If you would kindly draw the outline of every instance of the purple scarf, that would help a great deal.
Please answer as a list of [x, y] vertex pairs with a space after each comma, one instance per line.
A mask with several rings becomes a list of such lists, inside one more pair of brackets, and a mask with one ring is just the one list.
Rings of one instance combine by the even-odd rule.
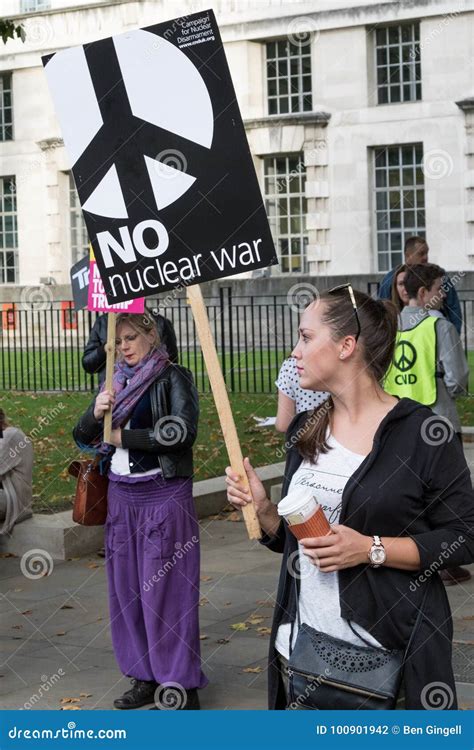
[[[112, 430], [123, 426], [128, 420], [136, 405], [159, 374], [169, 363], [169, 356], [165, 347], [162, 345], [148, 353], [137, 365], [132, 367], [123, 362], [117, 362], [114, 369], [113, 382], [113, 390], [115, 394], [115, 400], [112, 417]], [[102, 442], [99, 449], [99, 453], [109, 453], [110, 445]], [[101, 389], [102, 392], [105, 387], [105, 382]]]

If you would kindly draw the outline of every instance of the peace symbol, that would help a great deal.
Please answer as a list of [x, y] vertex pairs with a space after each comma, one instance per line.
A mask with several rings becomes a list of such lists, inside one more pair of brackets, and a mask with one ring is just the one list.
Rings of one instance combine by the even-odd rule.
[[417, 356], [416, 350], [410, 342], [405, 340], [400, 340], [397, 345], [395, 350], [394, 361], [396, 368], [403, 372], [405, 372], [412, 368], [416, 362]]

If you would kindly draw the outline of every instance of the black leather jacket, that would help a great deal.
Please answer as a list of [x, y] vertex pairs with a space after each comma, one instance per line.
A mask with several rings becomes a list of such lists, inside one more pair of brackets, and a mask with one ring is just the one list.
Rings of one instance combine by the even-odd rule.
[[[102, 383], [105, 377], [105, 369], [106, 359], [105, 346], [107, 339], [107, 313], [97, 317], [89, 336], [82, 358], [82, 365], [85, 371], [90, 374], [99, 374], [99, 383]], [[178, 352], [176, 335], [172, 324], [170, 320], [159, 314], [153, 312], [160, 340], [161, 343], [166, 347], [170, 361], [174, 363], [178, 363]]]
[[[178, 365], [170, 364], [158, 376], [131, 413], [129, 429], [122, 429], [122, 447], [129, 449], [130, 474], [147, 471], [159, 467], [165, 479], [180, 477], [189, 477], [193, 475], [193, 463], [192, 448], [197, 434], [199, 411], [198, 395], [191, 371]], [[79, 420], [73, 431], [74, 440], [79, 447], [92, 446], [101, 438], [103, 427], [103, 420], [96, 420], [94, 416], [95, 398], [86, 412]]]

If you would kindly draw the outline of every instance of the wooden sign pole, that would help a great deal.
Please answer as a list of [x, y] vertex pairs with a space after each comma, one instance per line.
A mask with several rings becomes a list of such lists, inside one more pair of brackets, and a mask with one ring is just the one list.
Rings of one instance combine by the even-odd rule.
[[[187, 288], [187, 295], [192, 311], [212, 390], [215, 403], [231, 466], [234, 472], [242, 477], [247, 488], [248, 488], [247, 476], [243, 465], [243, 457], [225, 383], [210, 326], [200, 286], [194, 285]], [[248, 534], [250, 539], [259, 539], [261, 535], [260, 525], [257, 518], [253, 504], [247, 504], [243, 509], [243, 514]]]
[[[116, 313], [107, 313], [107, 342], [105, 346], [106, 356], [106, 367], [105, 390], [111, 392], [113, 388], [113, 377], [115, 358], [116, 316]], [[112, 426], [112, 410], [110, 409], [104, 414], [104, 432], [103, 439], [105, 443], [110, 443]]]

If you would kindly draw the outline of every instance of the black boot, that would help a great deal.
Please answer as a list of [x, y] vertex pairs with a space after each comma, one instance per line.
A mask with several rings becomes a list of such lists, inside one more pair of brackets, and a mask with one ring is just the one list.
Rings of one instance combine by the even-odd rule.
[[158, 683], [154, 681], [144, 681], [133, 678], [131, 681], [132, 683], [132, 688], [127, 691], [113, 702], [114, 707], [118, 709], [134, 709], [154, 702], [154, 698], [155, 692], [158, 686]]
[[200, 710], [200, 703], [197, 688], [185, 690], [183, 687], [179, 690], [173, 687], [168, 689], [164, 685], [161, 690], [159, 690], [156, 695], [155, 705], [148, 710]]

